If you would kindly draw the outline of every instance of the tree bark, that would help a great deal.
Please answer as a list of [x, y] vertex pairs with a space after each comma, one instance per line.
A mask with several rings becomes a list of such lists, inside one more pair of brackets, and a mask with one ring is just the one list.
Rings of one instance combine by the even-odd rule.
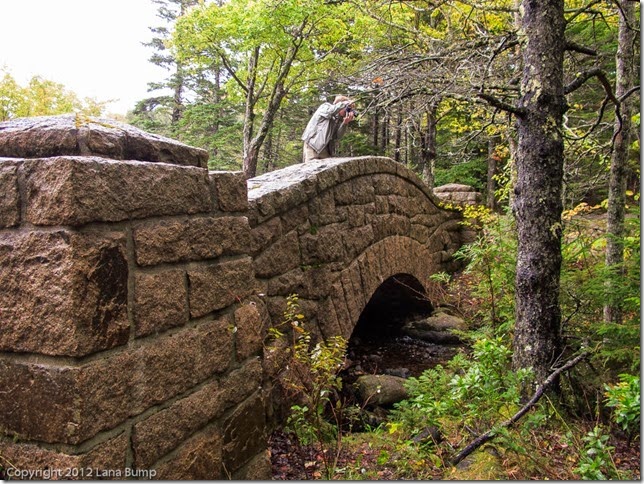
[[[616, 116], [614, 132], [614, 143], [610, 169], [607, 220], [607, 244], [605, 257], [606, 265], [612, 271], [607, 283], [608, 301], [604, 308], [604, 322], [618, 324], [622, 322], [622, 309], [614, 293], [619, 276], [623, 274], [624, 250], [623, 242], [624, 232], [625, 198], [627, 176], [626, 171], [631, 134], [631, 117], [632, 113], [630, 100], [626, 99], [620, 106], [621, 116]], [[630, 90], [634, 83], [634, 51], [633, 46], [635, 39], [635, 6], [633, 1], [623, 0], [618, 3], [619, 24], [618, 47], [616, 58], [616, 82], [615, 97], [619, 99]]]
[[173, 103], [172, 107], [171, 124], [176, 125], [180, 121], [183, 111], [183, 101], [182, 97], [183, 93], [183, 86], [184, 80], [183, 69], [180, 63], [177, 63], [177, 66], [175, 75], [176, 83], [174, 88]]
[[374, 148], [378, 149], [379, 143], [379, 132], [380, 128], [379, 117], [379, 110], [376, 106], [372, 118], [372, 141]]
[[388, 111], [384, 115], [380, 127], [381, 127], [380, 144], [380, 152], [385, 156], [389, 141], [389, 133], [390, 115]]
[[434, 102], [429, 105], [426, 112], [426, 128], [422, 131], [422, 122], [420, 136], [421, 140], [420, 161], [420, 167], [423, 179], [430, 189], [433, 189], [435, 184], [434, 174], [434, 170], [437, 153], [436, 141], [437, 133], [437, 121], [436, 116], [438, 104]]
[[488, 141], [487, 176], [487, 185], [486, 189], [487, 195], [487, 207], [494, 211], [497, 209], [497, 204], [495, 195], [496, 187], [495, 175], [497, 175], [498, 167], [497, 165], [498, 157], [496, 150], [499, 143], [499, 136], [494, 134]]
[[401, 162], [401, 155], [400, 153], [401, 149], [402, 127], [402, 104], [399, 104], [397, 108], [396, 119], [395, 135], [395, 139], [394, 160], [399, 163]]
[[256, 102], [255, 89], [257, 74], [258, 59], [260, 54], [260, 47], [255, 47], [249, 59], [248, 72], [248, 78], [246, 82], [246, 97], [243, 130], [243, 164], [242, 168], [246, 178], [255, 177], [259, 151], [259, 147], [252, 144], [255, 115], [255, 106]]
[[520, 107], [522, 113], [518, 118], [517, 182], [515, 189], [514, 210], [517, 222], [518, 244], [516, 279], [516, 322], [514, 334], [513, 367], [518, 368], [533, 368], [537, 384], [547, 379], [552, 364], [561, 352], [559, 293], [561, 259], [561, 232], [563, 160], [562, 120], [566, 107], [563, 82], [564, 16], [564, 0], [524, 0], [521, 5], [520, 30], [519, 34], [522, 39], [523, 68]]

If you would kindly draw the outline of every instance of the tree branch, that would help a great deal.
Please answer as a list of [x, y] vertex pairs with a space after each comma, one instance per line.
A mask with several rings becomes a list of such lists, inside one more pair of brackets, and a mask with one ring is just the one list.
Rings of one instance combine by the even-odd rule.
[[573, 51], [592, 56], [596, 56], [598, 52], [594, 50], [581, 45], [567, 40], [564, 46], [564, 50], [569, 51]]
[[567, 13], [572, 12], [572, 15], [566, 19], [566, 23], [570, 25], [575, 18], [584, 13], [589, 14], [593, 12], [591, 9], [593, 6], [602, 2], [602, 0], [593, 0], [588, 4], [578, 9], [567, 11], [564, 12]]
[[570, 360], [551, 374], [548, 377], [538, 389], [528, 403], [524, 405], [521, 409], [510, 418], [502, 423], [497, 427], [490, 430], [481, 435], [469, 444], [454, 457], [450, 461], [452, 465], [456, 465], [466, 457], [485, 443], [493, 439], [496, 435], [496, 429], [509, 427], [515, 423], [533, 407], [539, 400], [545, 392], [546, 389], [556, 380], [559, 375], [573, 367], [588, 356], [590, 352], [583, 352]]
[[616, 105], [619, 105], [619, 101], [615, 96], [612, 90], [611, 84], [603, 70], [599, 68], [594, 68], [578, 74], [575, 80], [568, 84], [564, 89], [564, 94], [569, 94], [579, 88], [588, 80], [593, 77], [597, 77], [604, 89], [608, 98]]
[[605, 91], [606, 97], [602, 103], [599, 118], [595, 126], [599, 125], [606, 105], [609, 100], [612, 101], [615, 106], [615, 113], [618, 123], [618, 127], [614, 132], [612, 140], [613, 142], [621, 130], [622, 125], [621, 110], [620, 111], [621, 102], [616, 98], [611, 85], [604, 71], [599, 68], [593, 68], [578, 75], [576, 79], [567, 85], [564, 90], [565, 94], [568, 94], [574, 91], [580, 87], [589, 79], [593, 77], [597, 77]]
[[640, 86], [638, 85], [639, 86], [635, 86], [630, 89], [619, 98], [619, 102], [621, 103], [625, 101], [629, 96], [636, 92], [640, 90]]
[[478, 93], [477, 96], [485, 101], [492, 106], [501, 110], [514, 114], [519, 117], [523, 117], [525, 114], [525, 110], [516, 107], [506, 103], [488, 94], [482, 93]]

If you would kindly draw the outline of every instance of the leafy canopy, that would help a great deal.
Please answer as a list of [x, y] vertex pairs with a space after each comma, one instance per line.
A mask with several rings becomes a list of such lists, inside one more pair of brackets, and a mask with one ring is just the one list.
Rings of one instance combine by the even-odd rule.
[[8, 71], [0, 69], [0, 74], [4, 74], [0, 80], [0, 122], [21, 117], [53, 115], [75, 112], [91, 116], [98, 116], [102, 114], [108, 101], [100, 102], [90, 98], [81, 99], [74, 93], [68, 90], [61, 84], [36, 76], [32, 77], [28, 84], [24, 87], [19, 84]]

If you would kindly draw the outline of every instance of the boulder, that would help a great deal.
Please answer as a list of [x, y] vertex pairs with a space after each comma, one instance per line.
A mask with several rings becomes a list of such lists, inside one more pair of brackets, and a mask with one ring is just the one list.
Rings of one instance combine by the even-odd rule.
[[404, 386], [406, 380], [400, 377], [388, 375], [363, 375], [358, 378], [356, 382], [359, 397], [364, 404], [379, 406], [388, 406], [407, 398], [408, 394]]
[[441, 201], [448, 202], [463, 206], [466, 205], [475, 205], [482, 202], [482, 194], [470, 186], [461, 184], [452, 183], [450, 184], [440, 186], [433, 189], [434, 195], [438, 197]]
[[425, 341], [437, 344], [456, 344], [461, 343], [460, 337], [453, 333], [453, 330], [463, 331], [467, 329], [466, 325], [463, 319], [438, 310], [429, 317], [419, 320], [406, 323], [402, 328], [402, 332], [407, 335]]

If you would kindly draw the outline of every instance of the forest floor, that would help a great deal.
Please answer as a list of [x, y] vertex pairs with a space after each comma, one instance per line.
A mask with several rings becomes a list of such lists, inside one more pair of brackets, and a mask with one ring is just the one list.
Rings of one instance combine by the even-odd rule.
[[[336, 480], [565, 480], [579, 480], [573, 469], [577, 463], [574, 453], [562, 436], [544, 432], [541, 436], [543, 444], [537, 460], [528, 466], [523, 466], [520, 456], [501, 455], [490, 447], [485, 459], [480, 459], [478, 464], [472, 466], [472, 460], [467, 460], [455, 467], [434, 465], [431, 460], [418, 455], [416, 460], [409, 460], [407, 456], [397, 454], [396, 449], [400, 444], [393, 438], [388, 442], [382, 435], [366, 433], [347, 439], [341, 450], [333, 477]], [[271, 455], [273, 480], [326, 480], [324, 456], [317, 445], [299, 446], [295, 437], [280, 430], [273, 433], [269, 441]], [[641, 482], [641, 447], [639, 439], [629, 443], [623, 437], [612, 435], [610, 442], [615, 448], [612, 456], [616, 468], [630, 476], [629, 480]]]
[[[294, 434], [278, 428], [271, 436], [269, 442], [273, 480], [322, 480], [326, 479], [347, 480], [579, 480], [580, 476], [576, 471], [583, 448], [582, 437], [599, 422], [576, 418], [534, 428], [528, 442], [521, 442], [524, 451], [509, 450], [502, 445], [496, 446], [493, 441], [455, 466], [448, 464], [449, 455], [440, 455], [445, 451], [435, 447], [420, 444], [397, 432], [385, 423], [376, 428], [361, 432], [345, 432], [340, 443], [325, 445], [326, 451], [316, 444], [301, 445]], [[626, 479], [640, 481], [641, 449], [639, 435], [630, 442], [620, 431], [612, 430], [607, 445], [614, 447], [610, 454], [612, 465]], [[443, 296], [458, 300], [462, 307], [476, 305], [476, 298], [469, 293], [472, 281], [463, 275], [458, 283], [452, 287], [453, 294]], [[330, 455], [337, 451], [337, 461], [333, 463]], [[460, 443], [461, 448], [470, 442]]]

